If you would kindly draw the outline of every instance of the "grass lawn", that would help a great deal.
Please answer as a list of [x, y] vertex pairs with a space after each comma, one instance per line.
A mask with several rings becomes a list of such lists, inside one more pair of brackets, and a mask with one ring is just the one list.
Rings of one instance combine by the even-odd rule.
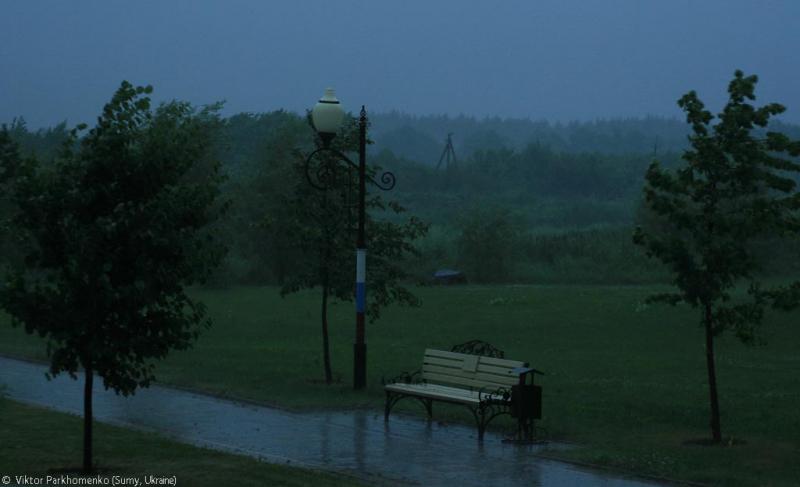
[[[95, 461], [100, 475], [107, 476], [143, 477], [147, 475], [176, 477], [178, 485], [201, 486], [302, 486], [347, 487], [359, 484], [356, 479], [308, 470], [264, 463], [249, 458], [186, 445], [167, 440], [158, 435], [100, 424], [95, 424]], [[82, 418], [33, 407], [0, 398], [0, 476], [26, 475], [36, 477], [61, 474], [63, 469], [73, 470], [82, 464]]]
[[[176, 353], [157, 367], [159, 381], [231, 396], [295, 408], [383, 407], [381, 377], [417, 369], [425, 347], [445, 348], [472, 339], [483, 339], [506, 351], [506, 357], [526, 360], [548, 375], [536, 380], [544, 386], [544, 421], [551, 438], [581, 443], [587, 447], [557, 454], [567, 458], [655, 475], [723, 485], [792, 485], [800, 476], [800, 351], [800, 314], [769, 314], [761, 333], [767, 344], [748, 348], [729, 336], [717, 341], [717, 353], [723, 436], [747, 442], [728, 447], [703, 447], [683, 442], [710, 436], [703, 334], [697, 323], [698, 314], [687, 307], [642, 306], [645, 296], [665, 288], [638, 286], [468, 286], [418, 289], [424, 305], [416, 309], [390, 307], [378, 323], [368, 325], [368, 391], [356, 393], [351, 390], [354, 313], [350, 302], [332, 306], [331, 325], [332, 365], [340, 383], [329, 387], [323, 384], [318, 292], [307, 292], [281, 299], [276, 288], [237, 288], [223, 291], [199, 290], [194, 294], [208, 305], [215, 322], [191, 351]], [[44, 347], [40, 340], [8, 326], [0, 326], [0, 352], [42, 359]], [[441, 418], [472, 421], [457, 408], [442, 405], [435, 411]], [[423, 416], [411, 401], [404, 407]]]

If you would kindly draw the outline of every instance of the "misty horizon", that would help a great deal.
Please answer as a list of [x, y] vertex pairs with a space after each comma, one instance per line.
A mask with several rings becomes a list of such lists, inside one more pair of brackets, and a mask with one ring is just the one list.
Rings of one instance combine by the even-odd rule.
[[406, 2], [400, 5], [352, 1], [330, 5], [321, 1], [290, 3], [140, 2], [133, 9], [106, 2], [59, 3], [46, 1], [5, 3], [5, 14], [0, 20], [0, 56], [4, 68], [0, 83], [0, 122], [22, 115], [31, 127], [45, 127], [67, 120], [70, 125], [91, 121], [122, 80], [155, 86], [154, 101], [180, 99], [199, 105], [227, 100], [223, 114], [285, 110], [300, 114], [313, 105], [326, 87], [332, 86], [347, 109], [356, 113], [363, 103], [370, 113], [398, 112], [418, 116], [436, 115], [525, 119], [555, 123], [649, 117], [682, 119], [676, 99], [694, 89], [714, 113], [723, 106], [727, 84], [736, 69], [759, 76], [758, 103], [779, 102], [789, 109], [780, 119], [794, 124], [800, 121], [800, 96], [796, 89], [798, 74], [794, 20], [800, 17], [800, 5], [787, 1], [758, 4], [717, 0], [697, 4], [687, 1], [645, 6], [626, 0], [587, 5], [580, 2], [507, 2], [497, 5], [449, 0], [434, 3]]

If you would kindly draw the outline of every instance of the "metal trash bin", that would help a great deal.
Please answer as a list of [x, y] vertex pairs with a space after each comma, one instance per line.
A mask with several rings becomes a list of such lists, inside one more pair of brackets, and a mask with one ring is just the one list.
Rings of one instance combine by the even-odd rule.
[[541, 386], [530, 384], [519, 384], [512, 386], [511, 413], [512, 417], [520, 419], [541, 419], [542, 409], [542, 390]]
[[[535, 369], [527, 367], [521, 367], [513, 370], [520, 378], [519, 383], [512, 386], [511, 403], [510, 407], [512, 417], [516, 418], [518, 423], [517, 435], [514, 442], [527, 443], [534, 443], [542, 441], [535, 438], [536, 434], [535, 420], [541, 419], [542, 411], [542, 387], [534, 384], [534, 374], [544, 375], [544, 373]], [[530, 377], [530, 383], [527, 383], [527, 377]]]

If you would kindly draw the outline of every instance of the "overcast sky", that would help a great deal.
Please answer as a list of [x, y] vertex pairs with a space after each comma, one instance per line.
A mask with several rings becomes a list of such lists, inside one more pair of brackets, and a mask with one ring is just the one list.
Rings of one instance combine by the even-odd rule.
[[201, 104], [226, 99], [226, 113], [287, 109], [298, 112], [313, 105], [327, 85], [335, 87], [342, 102], [352, 110], [365, 103], [370, 111], [398, 110], [406, 113], [517, 117], [563, 121], [653, 115], [680, 117], [675, 101], [685, 92], [695, 88], [714, 111], [721, 107], [727, 83], [737, 67], [761, 77], [757, 92], [761, 102], [780, 101], [790, 109], [782, 119], [800, 123], [800, 1], [674, 0], [565, 0], [543, 1], [396, 0], [128, 1], [67, 1], [3, 0], [0, 16], [0, 123], [22, 114], [33, 128], [61, 121], [93, 123], [100, 109], [123, 78], [137, 84], [153, 84], [156, 99], [182, 99]]

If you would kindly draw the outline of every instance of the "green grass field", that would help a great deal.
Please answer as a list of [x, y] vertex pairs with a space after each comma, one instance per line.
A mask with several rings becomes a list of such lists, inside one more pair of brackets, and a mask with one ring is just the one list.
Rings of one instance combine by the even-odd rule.
[[[95, 461], [100, 475], [107, 476], [143, 477], [149, 475], [176, 477], [178, 485], [214, 487], [224, 485], [249, 486], [260, 487], [265, 485], [302, 487], [310, 485], [329, 487], [348, 487], [360, 484], [356, 479], [303, 469], [263, 463], [249, 458], [186, 445], [167, 440], [155, 434], [136, 431], [100, 424], [95, 425]], [[28, 475], [35, 477], [51, 474], [57, 476], [65, 470], [73, 471], [81, 465], [82, 443], [82, 418], [33, 407], [0, 398], [0, 476]]]
[[[307, 292], [281, 299], [276, 288], [237, 288], [223, 291], [199, 290], [194, 293], [208, 305], [216, 325], [202, 336], [193, 350], [172, 355], [156, 369], [161, 382], [292, 408], [382, 407], [381, 378], [418, 368], [424, 347], [446, 348], [471, 339], [483, 339], [506, 351], [506, 357], [526, 360], [548, 375], [538, 380], [544, 386], [544, 425], [552, 438], [586, 445], [580, 449], [556, 453], [565, 458], [659, 476], [724, 485], [792, 485], [800, 476], [800, 339], [799, 314], [769, 314], [761, 332], [766, 344], [748, 348], [729, 336], [717, 341], [718, 376], [724, 437], [746, 443], [722, 447], [689, 446], [683, 442], [709, 436], [704, 343], [696, 312], [687, 307], [643, 306], [646, 295], [666, 288], [651, 286], [469, 286], [416, 289], [423, 301], [421, 309], [389, 308], [379, 322], [367, 325], [369, 390], [356, 393], [351, 390], [354, 313], [350, 302], [332, 306], [331, 321], [332, 365], [339, 384], [323, 385], [318, 292]], [[44, 359], [42, 341], [7, 326], [0, 326], [0, 353]], [[471, 420], [456, 407], [440, 406], [435, 413], [448, 420]], [[405, 410], [423, 416], [410, 401]]]

